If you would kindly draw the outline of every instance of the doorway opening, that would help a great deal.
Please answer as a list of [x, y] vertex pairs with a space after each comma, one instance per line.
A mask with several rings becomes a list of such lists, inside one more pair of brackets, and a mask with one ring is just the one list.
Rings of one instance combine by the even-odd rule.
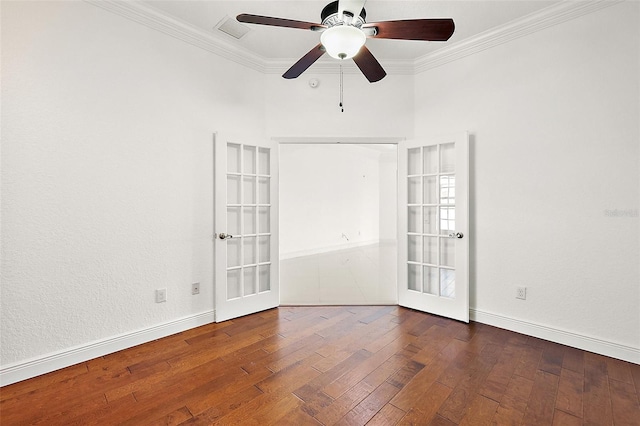
[[398, 304], [397, 280], [397, 172], [398, 160], [396, 144], [361, 144], [294, 143], [280, 145], [279, 155], [280, 269], [280, 305], [315, 305]]

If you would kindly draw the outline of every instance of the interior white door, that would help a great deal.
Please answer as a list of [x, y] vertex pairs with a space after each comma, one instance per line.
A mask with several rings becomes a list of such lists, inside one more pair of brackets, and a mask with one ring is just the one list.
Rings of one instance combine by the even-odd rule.
[[398, 295], [399, 305], [467, 322], [469, 321], [469, 278], [468, 163], [468, 133], [462, 133], [453, 135], [399, 143], [398, 236]]
[[215, 141], [215, 223], [215, 320], [218, 322], [279, 306], [278, 194], [278, 151], [276, 142], [231, 140], [216, 134]]

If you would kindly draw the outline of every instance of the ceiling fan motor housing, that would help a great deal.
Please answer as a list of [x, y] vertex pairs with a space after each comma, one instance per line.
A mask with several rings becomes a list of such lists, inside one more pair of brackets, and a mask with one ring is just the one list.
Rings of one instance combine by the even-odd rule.
[[321, 23], [329, 28], [338, 25], [350, 25], [359, 28], [366, 22], [366, 10], [363, 8], [359, 16], [354, 18], [352, 13], [345, 11], [344, 15], [346, 19], [344, 21], [338, 14], [338, 1], [334, 1], [325, 6], [321, 13]]

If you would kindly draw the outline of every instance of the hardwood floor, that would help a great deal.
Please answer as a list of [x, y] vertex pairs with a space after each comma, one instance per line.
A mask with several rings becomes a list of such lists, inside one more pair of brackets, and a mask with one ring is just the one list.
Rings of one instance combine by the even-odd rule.
[[218, 324], [204, 326], [2, 388], [0, 392], [0, 424], [5, 425], [39, 424], [48, 425], [173, 425], [186, 424], [259, 425], [485, 425], [640, 425], [640, 366], [477, 323], [465, 324], [395, 306], [283, 307]]

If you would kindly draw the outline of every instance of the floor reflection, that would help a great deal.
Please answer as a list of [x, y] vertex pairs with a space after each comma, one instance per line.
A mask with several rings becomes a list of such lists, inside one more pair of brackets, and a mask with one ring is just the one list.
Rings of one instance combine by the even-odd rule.
[[397, 248], [395, 243], [380, 243], [360, 247], [283, 260], [280, 264], [280, 304], [285, 305], [316, 305], [397, 304]]

